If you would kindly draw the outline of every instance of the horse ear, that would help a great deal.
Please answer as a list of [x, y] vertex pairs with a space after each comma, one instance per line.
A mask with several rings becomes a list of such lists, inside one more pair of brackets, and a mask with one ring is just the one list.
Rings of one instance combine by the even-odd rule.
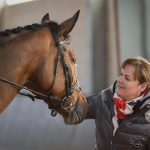
[[59, 25], [59, 28], [60, 36], [68, 35], [66, 34], [70, 33], [74, 26], [79, 16], [80, 10], [78, 10], [73, 17], [63, 22]]
[[42, 24], [46, 22], [49, 22], [50, 21], [49, 14], [48, 12], [43, 18], [42, 17], [41, 24]]

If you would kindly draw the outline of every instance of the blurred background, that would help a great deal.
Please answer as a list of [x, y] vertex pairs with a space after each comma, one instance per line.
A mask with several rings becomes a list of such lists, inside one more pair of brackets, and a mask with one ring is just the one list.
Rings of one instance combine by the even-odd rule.
[[[11, 29], [20, 26], [29, 25], [35, 23], [40, 23], [43, 16], [47, 13], [49, 13], [51, 19], [60, 23], [71, 17], [80, 9], [80, 16], [71, 34], [71, 46], [74, 50], [77, 56], [78, 71], [77, 76], [85, 96], [97, 93], [113, 84], [119, 74], [120, 67], [120, 63], [128, 57], [142, 56], [150, 60], [150, 0], [31, 0], [0, 0], [0, 30]], [[54, 118], [49, 114], [51, 113], [46, 104], [42, 101], [37, 100], [33, 102], [28, 98], [18, 95], [8, 107], [0, 116], [0, 150], [78, 150], [93, 150], [95, 142], [95, 127], [94, 120], [85, 120], [82, 124], [72, 126], [64, 124], [62, 117], [58, 115]]]

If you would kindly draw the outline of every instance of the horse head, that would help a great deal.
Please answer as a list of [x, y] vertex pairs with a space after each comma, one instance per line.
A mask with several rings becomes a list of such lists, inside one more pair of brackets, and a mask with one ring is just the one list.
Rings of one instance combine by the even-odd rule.
[[48, 105], [49, 108], [52, 109], [52, 115], [55, 115], [57, 111], [62, 115], [66, 124], [76, 124], [82, 122], [85, 117], [87, 108], [87, 103], [85, 98], [82, 93], [80, 88], [79, 83], [76, 79], [76, 73], [77, 63], [76, 65], [77, 58], [75, 53], [73, 49], [71, 48], [68, 34], [70, 33], [74, 26], [77, 20], [79, 15], [79, 10], [73, 17], [63, 22], [59, 26], [56, 22], [50, 21], [49, 14], [47, 14], [42, 18], [41, 23], [43, 28], [36, 34], [40, 34], [42, 33], [41, 37], [45, 44], [45, 45], [38, 43], [38, 47], [42, 47], [43, 55], [41, 53], [37, 63], [37, 67], [35, 71], [30, 78], [30, 82], [26, 86], [39, 92], [43, 92], [45, 94], [49, 96], [45, 99], [45, 97], [41, 97]]

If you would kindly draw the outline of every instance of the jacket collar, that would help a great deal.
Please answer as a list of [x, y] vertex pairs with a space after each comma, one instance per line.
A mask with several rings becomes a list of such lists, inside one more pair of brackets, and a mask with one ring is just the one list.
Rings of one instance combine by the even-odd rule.
[[143, 107], [147, 107], [148, 110], [145, 114], [145, 118], [148, 123], [150, 123], [150, 89], [148, 93], [149, 94], [146, 94], [144, 98], [146, 98], [142, 100], [146, 100], [142, 105], [140, 108], [141, 110]]

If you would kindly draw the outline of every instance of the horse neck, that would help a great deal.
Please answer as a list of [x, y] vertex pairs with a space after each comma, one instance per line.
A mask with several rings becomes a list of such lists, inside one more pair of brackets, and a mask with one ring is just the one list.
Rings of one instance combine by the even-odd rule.
[[[48, 46], [49, 49], [49, 43], [45, 44], [44, 45], [42, 41], [43, 41], [45, 37], [41, 32], [40, 29], [39, 31], [33, 32], [23, 32], [15, 36], [10, 37], [3, 39], [4, 43], [4, 44], [0, 46], [0, 74], [0, 78], [5, 78], [5, 79], [23, 86], [27, 83], [32, 73], [33, 74], [36, 70], [39, 62], [44, 52], [44, 50], [46, 51]], [[0, 81], [0, 113], [8, 106], [17, 94], [19, 92], [20, 88], [9, 84], [2, 81]]]

